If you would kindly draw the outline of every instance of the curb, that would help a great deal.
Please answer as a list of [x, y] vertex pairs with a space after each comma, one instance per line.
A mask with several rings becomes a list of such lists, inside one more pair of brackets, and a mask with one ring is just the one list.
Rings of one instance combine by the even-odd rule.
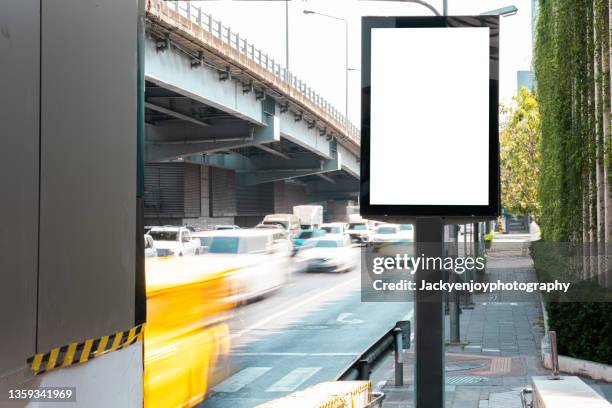
[[[589, 377], [594, 380], [602, 380], [612, 384], [612, 366], [587, 360], [580, 359], [562, 355], [558, 356], [559, 369], [561, 372]], [[548, 317], [543, 300], [541, 296], [540, 301], [544, 322], [545, 334], [541, 342], [541, 360], [544, 367], [548, 369], [552, 369], [552, 364], [550, 350], [550, 343], [548, 335], [549, 330], [548, 321]]]

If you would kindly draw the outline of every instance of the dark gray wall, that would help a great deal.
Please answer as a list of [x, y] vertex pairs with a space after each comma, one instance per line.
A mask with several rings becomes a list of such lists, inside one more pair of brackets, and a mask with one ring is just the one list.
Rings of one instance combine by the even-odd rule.
[[134, 321], [136, 154], [136, 80], [137, 0], [42, 0], [41, 122], [40, 252], [39, 257], [38, 349], [42, 351], [77, 340], [97, 337], [130, 328]]
[[236, 202], [236, 179], [234, 171], [215, 167], [210, 167], [210, 186], [211, 208], [211, 217], [227, 217], [237, 215]]
[[199, 217], [201, 213], [201, 199], [202, 201], [201, 193], [200, 166], [196, 164], [185, 163], [183, 164], [184, 172], [184, 207], [185, 217]]
[[182, 163], [150, 163], [145, 165], [145, 208], [144, 213], [146, 218], [182, 218], [185, 214], [185, 178], [184, 167]]
[[301, 185], [290, 184], [283, 181], [278, 181], [274, 183], [274, 213], [293, 213], [293, 206], [299, 205], [308, 204], [305, 187]]
[[39, 30], [40, 0], [1, 0], [0, 5], [0, 202], [0, 212], [4, 215], [0, 231], [0, 376], [25, 364], [26, 359], [35, 353], [37, 252], [38, 248], [38, 183], [39, 125]]
[[260, 222], [265, 215], [274, 213], [274, 183], [266, 183], [250, 186], [246, 186], [236, 185], [236, 200], [237, 216], [243, 217], [246, 216], [257, 216]]

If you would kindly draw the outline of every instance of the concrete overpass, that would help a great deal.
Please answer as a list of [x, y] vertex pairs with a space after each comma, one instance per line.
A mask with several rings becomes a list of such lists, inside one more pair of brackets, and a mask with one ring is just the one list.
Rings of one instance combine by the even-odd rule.
[[275, 212], [290, 212], [293, 205], [314, 202], [325, 203], [329, 219], [342, 218], [347, 202], [357, 198], [359, 170], [359, 130], [322, 96], [237, 32], [203, 12], [201, 8], [187, 1], [148, 0], [145, 64], [146, 92], [146, 176], [145, 211], [146, 223], [187, 223], [205, 225], [229, 222], [247, 226], [258, 222], [264, 214]]

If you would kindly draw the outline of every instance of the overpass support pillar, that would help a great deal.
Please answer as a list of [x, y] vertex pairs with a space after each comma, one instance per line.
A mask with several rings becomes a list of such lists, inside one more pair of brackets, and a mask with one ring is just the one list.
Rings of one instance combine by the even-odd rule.
[[349, 204], [349, 200], [327, 200], [327, 212], [325, 218], [325, 222], [348, 222], [347, 207]]

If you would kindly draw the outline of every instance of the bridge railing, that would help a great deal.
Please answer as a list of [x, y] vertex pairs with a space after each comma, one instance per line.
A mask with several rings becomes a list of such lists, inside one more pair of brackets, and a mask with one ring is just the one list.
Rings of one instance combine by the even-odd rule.
[[157, 6], [167, 8], [195, 24], [205, 31], [262, 68], [274, 76], [276, 80], [282, 82], [300, 93], [309, 102], [317, 107], [317, 111], [322, 112], [332, 120], [337, 128], [349, 139], [359, 146], [360, 140], [360, 130], [348, 120], [345, 115], [336, 108], [306, 83], [283, 66], [271, 56], [251, 43], [247, 39], [223, 24], [222, 21], [214, 19], [211, 15], [204, 12], [200, 6], [188, 1], [149, 0], [149, 9], [152, 3], [156, 3]]

